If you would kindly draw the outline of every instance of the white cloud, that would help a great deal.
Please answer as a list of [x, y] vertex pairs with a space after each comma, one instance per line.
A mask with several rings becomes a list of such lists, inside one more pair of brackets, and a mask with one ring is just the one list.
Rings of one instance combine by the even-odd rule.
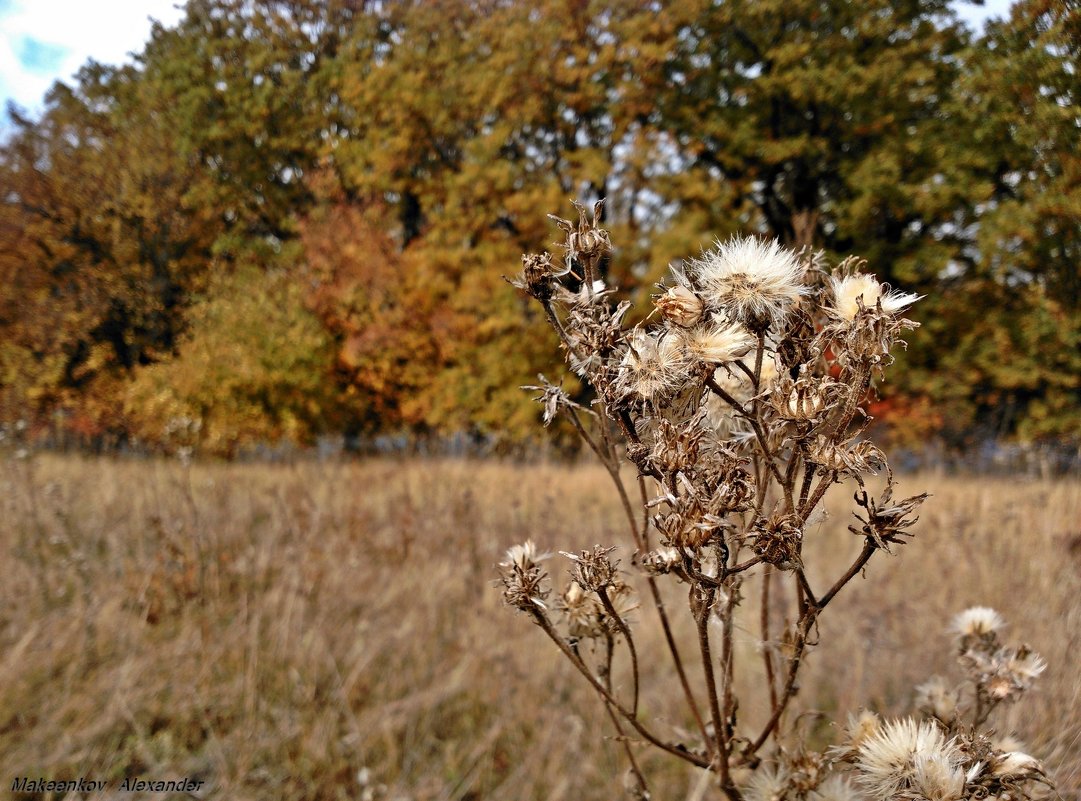
[[963, 0], [956, 0], [953, 4], [954, 9], [960, 18], [970, 27], [978, 33], [982, 31], [984, 23], [991, 18], [1009, 19], [1011, 0], [985, 0], [982, 6], [978, 6]]
[[[0, 0], [0, 105], [10, 100], [32, 111], [40, 110], [45, 93], [57, 79], [70, 81], [74, 73], [91, 58], [106, 64], [118, 64], [128, 61], [130, 52], [139, 52], [149, 37], [152, 18], [171, 26], [181, 19], [182, 11], [174, 7], [178, 0], [108, 0], [104, 2], [75, 0]], [[36, 42], [58, 50], [58, 56], [37, 67], [27, 56], [28, 43]]]

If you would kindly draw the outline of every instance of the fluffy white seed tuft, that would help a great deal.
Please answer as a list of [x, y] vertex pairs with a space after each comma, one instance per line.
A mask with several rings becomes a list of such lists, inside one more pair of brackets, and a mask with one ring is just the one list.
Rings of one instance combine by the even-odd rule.
[[688, 360], [680, 335], [670, 331], [657, 336], [638, 329], [631, 339], [627, 353], [622, 362], [619, 380], [624, 389], [646, 400], [653, 400], [676, 389], [686, 380]]
[[723, 313], [756, 331], [771, 325], [779, 326], [789, 308], [808, 290], [802, 280], [803, 269], [796, 254], [782, 246], [775, 240], [752, 237], [736, 237], [723, 243], [717, 242], [715, 247], [690, 263], [690, 273], [699, 289], [699, 294], [709, 307]]
[[809, 801], [860, 801], [861, 796], [851, 782], [842, 776], [835, 774], [826, 779], [813, 791], [807, 797]]
[[526, 571], [540, 561], [550, 558], [551, 554], [547, 552], [539, 552], [533, 540], [527, 540], [523, 543], [514, 545], [507, 550], [504, 561], [499, 564], [505, 568], [517, 567], [522, 570]]
[[988, 607], [971, 607], [956, 615], [953, 620], [951, 628], [957, 634], [961, 636], [982, 636], [996, 632], [1005, 625], [1005, 621], [995, 610]]
[[709, 324], [684, 331], [683, 336], [686, 349], [693, 358], [709, 364], [721, 364], [733, 361], [746, 355], [754, 346], [756, 341], [752, 334], [741, 324], [730, 322], [722, 318]]
[[947, 740], [941, 729], [932, 722], [917, 722], [908, 718], [885, 723], [861, 742], [857, 750], [856, 761], [860, 784], [873, 797], [884, 800], [892, 798], [904, 790], [913, 788], [917, 780], [930, 782], [941, 774], [945, 766], [953, 767], [959, 764], [959, 751], [953, 740]]
[[764, 766], [757, 770], [744, 789], [743, 796], [746, 801], [784, 801], [788, 780], [788, 775], [783, 766]]
[[834, 312], [845, 320], [854, 320], [859, 313], [861, 304], [864, 309], [874, 309], [881, 302], [882, 311], [891, 314], [897, 314], [921, 298], [915, 294], [896, 291], [881, 283], [873, 276], [859, 273], [846, 276], [834, 276], [830, 278], [830, 287], [832, 291]]

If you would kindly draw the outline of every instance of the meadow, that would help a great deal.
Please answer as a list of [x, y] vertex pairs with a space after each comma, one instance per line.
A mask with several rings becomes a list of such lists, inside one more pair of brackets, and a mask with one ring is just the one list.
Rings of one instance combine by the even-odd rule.
[[[620, 542], [623, 567], [631, 562], [618, 501], [601, 467], [458, 460], [382, 460], [281, 464], [195, 463], [38, 455], [0, 461], [0, 794], [16, 776], [105, 779], [194, 777], [206, 782], [198, 797], [221, 799], [352, 799], [406, 801], [609, 799], [621, 796], [622, 754], [594, 697], [538, 630], [502, 603], [494, 569], [508, 546], [531, 537], [546, 551]], [[876, 558], [825, 614], [796, 701], [816, 744], [830, 741], [833, 722], [865, 705], [890, 716], [910, 712], [914, 687], [935, 672], [957, 679], [949, 617], [970, 605], [994, 606], [1008, 619], [1007, 638], [1027, 641], [1049, 664], [1032, 693], [991, 719], [998, 732], [1013, 734], [1046, 763], [1062, 798], [1081, 800], [1081, 481], [989, 478], [922, 473], [899, 477], [902, 494], [931, 491], [910, 545]], [[679, 691], [665, 664], [644, 662], [642, 713], [675, 733], [686, 725], [671, 701]], [[840, 510], [808, 533], [807, 546], [833, 556], [841, 570], [861, 547]], [[694, 771], [641, 748], [658, 799], [686, 799], [699, 781]], [[757, 649], [756, 627], [746, 623], [736, 647]], [[833, 489], [826, 506], [846, 509], [845, 488]], [[750, 720], [763, 711], [752, 707], [740, 712]]]

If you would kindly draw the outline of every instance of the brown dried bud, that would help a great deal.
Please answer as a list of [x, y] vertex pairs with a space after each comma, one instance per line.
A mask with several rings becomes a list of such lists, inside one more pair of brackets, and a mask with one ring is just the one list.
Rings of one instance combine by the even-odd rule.
[[509, 281], [512, 285], [527, 292], [531, 297], [543, 301], [550, 300], [555, 291], [556, 285], [553, 279], [567, 273], [570, 268], [558, 268], [552, 263], [550, 254], [546, 252], [542, 254], [524, 254], [522, 258], [523, 262], [523, 271], [516, 279]]
[[585, 590], [596, 592], [609, 586], [615, 581], [617, 576], [616, 565], [608, 558], [608, 554], [616, 549], [612, 547], [604, 547], [597, 545], [591, 551], [585, 550], [575, 554], [559, 552], [574, 563], [571, 573], [572, 578]]
[[504, 599], [510, 605], [523, 611], [531, 612], [535, 614], [546, 609], [545, 600], [550, 592], [545, 585], [549, 574], [537, 564], [548, 558], [549, 554], [538, 552], [533, 542], [529, 540], [522, 544], [514, 546], [507, 551], [506, 558], [500, 564], [501, 579], [504, 586]]
[[653, 518], [653, 523], [666, 543], [677, 548], [698, 549], [709, 543], [716, 533], [716, 528], [712, 526], [703, 526], [698, 524], [697, 516], [682, 513], [677, 510], [664, 515], [658, 515]]
[[677, 285], [667, 290], [663, 295], [655, 296], [654, 301], [656, 307], [665, 318], [673, 323], [682, 327], [690, 327], [696, 324], [701, 318], [704, 308], [704, 303], [692, 291], [681, 285]]
[[543, 420], [544, 426], [548, 427], [561, 408], [580, 411], [586, 414], [595, 415], [593, 411], [582, 406], [574, 401], [559, 387], [551, 384], [542, 373], [537, 375], [541, 385], [529, 385], [521, 386], [520, 389], [534, 391], [539, 391], [543, 394], [533, 399], [544, 405]]
[[732, 460], [722, 464], [713, 475], [707, 479], [707, 489], [711, 492], [704, 505], [707, 514], [722, 518], [729, 514], [747, 511], [753, 505], [756, 493], [753, 480], [742, 463]]
[[699, 457], [700, 444], [706, 433], [705, 429], [693, 424], [678, 427], [662, 418], [658, 420], [659, 428], [650, 460], [655, 467], [666, 474], [679, 471], [685, 472], [694, 467]]
[[797, 798], [807, 798], [822, 782], [828, 765], [825, 761], [822, 754], [801, 748], [798, 752], [787, 757], [787, 770], [788, 786], [794, 790]]
[[650, 475], [655, 469], [650, 459], [650, 448], [641, 442], [633, 442], [627, 445], [626, 454], [628, 460], [635, 464], [641, 475]]
[[791, 311], [787, 321], [785, 333], [780, 342], [777, 349], [777, 355], [781, 365], [787, 370], [812, 361], [816, 354], [814, 345], [815, 341], [815, 328], [812, 318], [803, 308], [796, 306]]
[[802, 377], [794, 382], [787, 378], [775, 386], [770, 396], [770, 403], [781, 418], [796, 422], [818, 422], [824, 413], [830, 409], [839, 396], [840, 385], [827, 378]]
[[803, 536], [798, 517], [791, 515], [773, 516], [754, 531], [753, 551], [764, 561], [785, 569], [790, 569], [800, 564], [800, 548]]
[[543, 586], [548, 574], [535, 564], [525, 569], [518, 565], [513, 565], [504, 570], [501, 577], [504, 587], [504, 599], [511, 606], [523, 611], [532, 612], [543, 611], [546, 607], [545, 600], [549, 593], [548, 587]]
[[591, 228], [579, 233], [572, 234], [569, 239], [572, 252], [581, 257], [590, 258], [596, 258], [611, 250], [611, 242], [607, 231], [599, 228]]
[[611, 250], [611, 244], [608, 232], [598, 226], [598, 218], [603, 205], [603, 199], [594, 204], [591, 220], [587, 220], [585, 207], [574, 201], [574, 206], [579, 213], [579, 219], [577, 225], [569, 221], [550, 214], [548, 215], [567, 235], [566, 249], [570, 258], [592, 262]]
[[866, 511], [866, 518], [855, 515], [856, 519], [862, 523], [861, 527], [850, 526], [849, 530], [853, 533], [865, 537], [877, 547], [889, 552], [890, 543], [904, 544], [902, 537], [913, 537], [907, 530], [919, 520], [918, 516], [912, 515], [929, 496], [925, 493], [899, 501], [892, 501], [893, 484], [889, 483], [878, 500], [870, 497], [866, 491], [858, 492], [855, 497], [857, 505]]
[[661, 575], [666, 574], [682, 563], [682, 556], [679, 550], [673, 547], [661, 547], [646, 554], [639, 563], [645, 572], [652, 575]]
[[849, 447], [842, 443], [835, 442], [824, 436], [819, 436], [810, 449], [809, 461], [828, 470], [852, 474], [877, 471], [886, 465], [885, 457], [881, 450], [866, 440]]

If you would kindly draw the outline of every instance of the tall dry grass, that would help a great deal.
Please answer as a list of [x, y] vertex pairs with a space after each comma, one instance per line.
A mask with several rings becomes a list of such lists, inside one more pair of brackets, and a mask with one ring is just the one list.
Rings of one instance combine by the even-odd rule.
[[[538, 632], [503, 606], [492, 569], [507, 546], [530, 536], [545, 547], [575, 549], [622, 539], [623, 514], [601, 468], [407, 461], [278, 466], [136, 462], [42, 457], [0, 463], [0, 787], [6, 793], [14, 776], [112, 778], [205, 778], [203, 797], [226, 799], [606, 799], [619, 796], [623, 761], [594, 697]], [[856, 581], [823, 616], [821, 639], [829, 648], [812, 649], [797, 702], [820, 740], [832, 735], [826, 723], [865, 703], [889, 715], [909, 710], [913, 685], [952, 668], [952, 643], [944, 628], [953, 613], [973, 604], [995, 606], [1009, 619], [1011, 639], [1026, 639], [1050, 665], [1026, 700], [992, 720], [1000, 731], [1013, 731], [1050, 766], [1063, 798], [1081, 799], [1081, 485], [1076, 481], [987, 480], [926, 475], [901, 477], [902, 491], [932, 490], [912, 544], [870, 563], [876, 581]], [[665, 666], [644, 664], [642, 713], [674, 732], [689, 724], [668, 707], [677, 690]], [[809, 533], [808, 542], [844, 566], [861, 546], [839, 514]], [[658, 798], [685, 798], [698, 776], [643, 748]], [[737, 647], [755, 649], [755, 626], [747, 620]], [[850, 508], [839, 494], [827, 500], [834, 509]]]

